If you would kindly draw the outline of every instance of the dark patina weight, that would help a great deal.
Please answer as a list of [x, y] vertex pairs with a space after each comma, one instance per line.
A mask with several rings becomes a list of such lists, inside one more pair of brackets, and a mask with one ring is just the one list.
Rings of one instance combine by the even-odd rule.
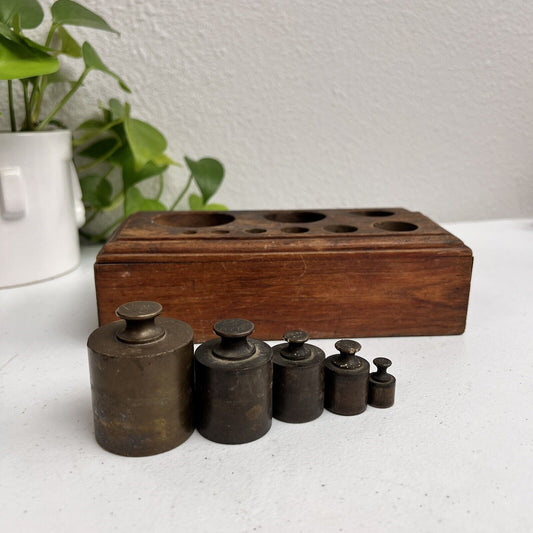
[[369, 362], [364, 359], [355, 355], [362, 347], [357, 341], [344, 339], [336, 342], [335, 347], [341, 353], [327, 357], [325, 363], [325, 408], [337, 414], [346, 415], [358, 415], [366, 410], [368, 394]]
[[248, 320], [238, 319], [228, 319], [217, 322], [214, 327], [214, 331], [220, 338], [207, 341], [198, 347], [195, 353], [195, 404], [197, 429], [206, 439], [225, 444], [239, 444], [253, 441], [267, 433], [271, 426], [272, 418], [272, 350], [267, 344], [256, 339], [248, 338], [254, 331], [254, 324]]
[[374, 407], [381, 408], [386, 408], [390, 407], [394, 404], [396, 380], [394, 376], [387, 373], [387, 368], [391, 366], [392, 362], [388, 358], [381, 357], [373, 359], [373, 363], [377, 366], [377, 372], [371, 372], [369, 378], [369, 391], [368, 404]]
[[108, 451], [125, 456], [147, 456], [170, 450], [185, 441], [193, 431], [192, 405], [193, 331], [189, 324], [169, 318], [157, 318], [163, 308], [159, 303], [147, 301], [122, 304], [115, 313], [122, 319], [100, 327], [89, 336], [88, 347], [95, 434], [97, 442]]
[[286, 343], [278, 345], [273, 348], [273, 416], [282, 421], [292, 423], [301, 423], [313, 420], [320, 416], [324, 407], [324, 364], [325, 354], [321, 349], [305, 342], [310, 338], [305, 331], [290, 331], [285, 334], [284, 339]]

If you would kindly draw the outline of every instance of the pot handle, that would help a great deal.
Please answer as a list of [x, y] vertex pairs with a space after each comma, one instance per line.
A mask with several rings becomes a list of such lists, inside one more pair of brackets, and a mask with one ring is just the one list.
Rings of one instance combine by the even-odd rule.
[[82, 193], [76, 169], [74, 164], [71, 159], [69, 162], [70, 170], [70, 176], [72, 184], [73, 201], [75, 216], [76, 223], [78, 228], [82, 227], [86, 220], [85, 215], [85, 209], [82, 200]]
[[0, 214], [3, 219], [8, 220], [17, 220], [23, 218], [27, 211], [27, 205], [26, 188], [20, 167], [0, 167]]

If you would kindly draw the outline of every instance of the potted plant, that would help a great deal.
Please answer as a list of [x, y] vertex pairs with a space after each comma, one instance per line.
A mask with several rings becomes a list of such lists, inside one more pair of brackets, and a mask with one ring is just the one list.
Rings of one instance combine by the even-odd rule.
[[[201, 194], [190, 193], [188, 197], [189, 207], [193, 210], [223, 210], [227, 208], [220, 204], [208, 203], [221, 184], [224, 176], [224, 169], [220, 162], [212, 158], [204, 158], [197, 161], [184, 157], [189, 176], [186, 182], [167, 208], [161, 200], [165, 182], [165, 173], [170, 166], [182, 166], [166, 154], [167, 142], [163, 134], [148, 123], [132, 117], [129, 104], [112, 98], [107, 105], [101, 105], [101, 116], [84, 122], [78, 128], [74, 143], [84, 204], [87, 211], [87, 220], [81, 231], [82, 235], [93, 241], [104, 241], [113, 229], [132, 213], [143, 210], [158, 211], [175, 209], [194, 183]], [[139, 187], [139, 183], [155, 179], [158, 185], [155, 195], [146, 196]]]
[[[82, 156], [88, 161], [82, 172], [81, 189], [72, 160], [72, 134], [58, 119], [58, 114], [94, 70], [115, 78], [123, 92], [131, 92], [125, 82], [105, 64], [90, 43], [78, 44], [67, 28], [81, 26], [96, 30], [117, 33], [102, 17], [71, 0], [58, 0], [50, 7], [51, 19], [43, 44], [31, 39], [24, 32], [40, 27], [45, 15], [37, 0], [3, 0], [0, 4], [0, 80], [7, 80], [8, 113], [3, 109], [4, 119], [9, 116], [10, 132], [0, 132], [0, 254], [0, 287], [13, 286], [55, 277], [73, 269], [79, 264], [79, 245], [78, 230], [85, 222], [84, 202], [89, 209], [89, 222], [93, 222], [96, 217], [118, 206], [123, 208], [122, 217], [139, 209], [166, 208], [158, 199], [146, 198], [137, 187], [138, 182], [155, 177], [160, 179], [169, 165], [177, 164], [165, 154], [166, 140], [154, 127], [131, 117], [129, 105], [116, 106], [115, 101], [102, 111], [104, 120], [90, 120], [81, 125], [76, 143]], [[215, 160], [207, 159], [198, 161], [186, 160], [194, 180], [202, 193], [201, 197], [190, 196], [189, 204], [197, 208], [209, 208], [207, 202], [223, 179], [223, 167]], [[78, 59], [83, 67], [77, 79], [69, 80], [60, 69], [60, 59], [67, 56]], [[55, 103], [44, 98], [50, 86], [61, 84], [65, 91]], [[121, 182], [114, 189], [107, 166], [122, 169]], [[116, 147], [104, 153], [98, 150], [113, 137]], [[115, 223], [91, 236], [96, 240], [104, 238]], [[17, 98], [24, 106], [16, 107]]]

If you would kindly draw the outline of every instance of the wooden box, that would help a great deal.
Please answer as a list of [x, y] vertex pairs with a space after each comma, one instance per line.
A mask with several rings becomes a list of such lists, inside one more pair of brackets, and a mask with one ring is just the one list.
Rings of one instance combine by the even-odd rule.
[[380, 209], [345, 209], [306, 211], [144, 212], [133, 215], [122, 224], [98, 255], [95, 266], [95, 280], [100, 325], [115, 320], [115, 309], [122, 303], [135, 300], [153, 300], [163, 304], [163, 314], [186, 321], [194, 327], [196, 343], [213, 337], [212, 326], [217, 320], [234, 317], [247, 318], [256, 324], [255, 338], [279, 340], [290, 329], [305, 329], [313, 338], [461, 334], [465, 327], [473, 257], [471, 250], [457, 238], [420, 213], [398, 208]]

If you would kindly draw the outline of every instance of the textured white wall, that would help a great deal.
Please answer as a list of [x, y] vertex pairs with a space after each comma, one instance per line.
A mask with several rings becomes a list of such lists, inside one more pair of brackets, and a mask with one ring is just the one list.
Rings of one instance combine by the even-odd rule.
[[[74, 35], [87, 37], [108, 65], [119, 72], [135, 91], [130, 98], [134, 115], [150, 120], [167, 135], [173, 157], [213, 155], [224, 161], [228, 179], [215, 199], [235, 209], [254, 208], [401, 206], [422, 211], [440, 221], [533, 215], [533, 3], [519, 0], [411, 0], [395, 1], [373, 0], [344, 1], [334, 0], [150, 0], [80, 0], [99, 13], [121, 32], [121, 37], [73, 28]], [[87, 97], [105, 99], [120, 93], [114, 82], [95, 72], [63, 115], [78, 123], [91, 108]]]

